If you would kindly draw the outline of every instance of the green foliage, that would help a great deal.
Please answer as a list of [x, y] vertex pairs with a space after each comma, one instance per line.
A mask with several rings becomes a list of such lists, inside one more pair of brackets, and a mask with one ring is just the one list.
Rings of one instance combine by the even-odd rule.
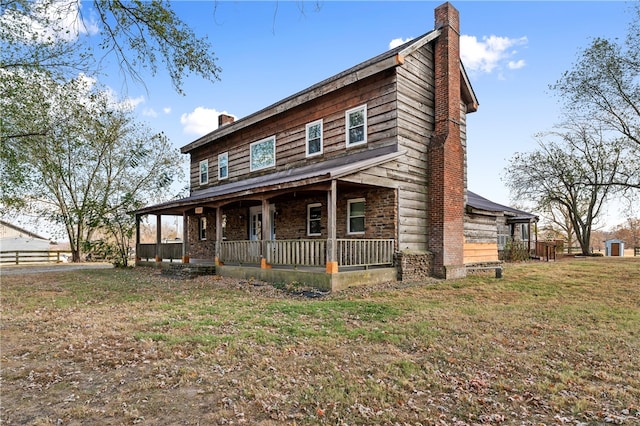
[[[5, 129], [20, 128], [23, 119], [14, 115], [3, 120], [2, 158], [11, 160], [2, 164], [3, 192], [0, 196], [5, 212], [18, 210], [31, 213], [62, 225], [69, 239], [74, 260], [79, 262], [83, 245], [95, 239], [106, 241], [113, 245], [110, 255], [120, 264], [126, 266], [135, 226], [134, 218], [128, 213], [146, 203], [164, 197], [171, 183], [181, 173], [179, 154], [162, 134], [156, 134], [135, 119], [131, 111], [118, 104], [108, 92], [99, 90], [90, 79], [80, 78], [61, 84], [41, 77], [30, 82], [47, 101], [40, 103], [36, 116], [41, 117], [43, 133], [20, 137], [8, 136]], [[30, 108], [35, 111], [35, 104]]]
[[501, 260], [513, 262], [529, 260], [530, 256], [529, 251], [527, 245], [520, 241], [509, 238], [506, 243], [503, 251]]

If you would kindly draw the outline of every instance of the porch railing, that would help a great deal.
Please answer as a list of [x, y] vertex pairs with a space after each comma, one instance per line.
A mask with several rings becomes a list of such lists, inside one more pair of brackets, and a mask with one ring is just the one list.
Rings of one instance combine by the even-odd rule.
[[265, 242], [267, 250], [266, 255], [267, 263], [275, 265], [312, 266], [319, 266], [324, 267], [326, 264], [326, 240], [312, 239], [304, 240], [273, 240]]
[[260, 265], [262, 249], [261, 250], [262, 241], [242, 240], [240, 241], [224, 241], [220, 243], [220, 252], [219, 257], [221, 261], [225, 262], [245, 264], [252, 264], [256, 263]]
[[[295, 240], [274, 240], [266, 241], [266, 249], [265, 258], [268, 263], [274, 265], [309, 266], [320, 267], [326, 266], [326, 256], [327, 240], [315, 239], [297, 239]], [[337, 260], [339, 266], [365, 266], [392, 265], [395, 248], [395, 239], [337, 239]], [[224, 262], [246, 264], [259, 264], [262, 256], [262, 241], [225, 241], [220, 244], [220, 260]]]
[[[160, 246], [159, 255], [161, 259], [176, 260], [180, 260], [182, 257], [182, 243], [162, 243]], [[145, 261], [154, 260], [156, 255], [156, 244], [152, 243], [146, 243], [144, 244], [140, 243], [137, 248], [137, 257]]]
[[359, 266], [390, 265], [393, 263], [393, 259], [395, 248], [395, 239], [337, 239], [337, 258], [339, 266]]

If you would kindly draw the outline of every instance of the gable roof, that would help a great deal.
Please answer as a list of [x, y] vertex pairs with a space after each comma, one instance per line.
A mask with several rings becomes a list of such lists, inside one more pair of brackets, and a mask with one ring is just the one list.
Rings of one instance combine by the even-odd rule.
[[[325, 95], [390, 68], [403, 65], [405, 57], [440, 36], [441, 30], [433, 30], [403, 44], [339, 73], [254, 113], [223, 126], [197, 139], [181, 148], [181, 153], [187, 153], [219, 138], [232, 133], [317, 98]], [[461, 83], [461, 92], [469, 112], [477, 111], [478, 101], [462, 63], [460, 61]]]
[[500, 204], [491, 201], [471, 191], [467, 191], [467, 207], [481, 211], [497, 213], [502, 213], [514, 220], [538, 220], [538, 216], [524, 211]]
[[10, 228], [30, 238], [38, 239], [42, 240], [49, 241], [49, 239], [45, 238], [18, 226], [0, 219], [0, 226], [2, 226]]

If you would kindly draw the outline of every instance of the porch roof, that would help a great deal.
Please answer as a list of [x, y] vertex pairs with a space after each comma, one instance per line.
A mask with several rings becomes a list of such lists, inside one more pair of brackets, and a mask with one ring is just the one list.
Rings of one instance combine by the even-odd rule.
[[227, 199], [291, 188], [299, 188], [341, 178], [384, 163], [403, 156], [407, 151], [397, 151], [394, 145], [366, 151], [300, 167], [276, 172], [252, 178], [215, 186], [199, 191], [195, 191], [188, 197], [145, 207], [133, 212], [138, 215], [147, 214], [181, 214], [192, 207], [204, 203], [218, 202]]
[[496, 203], [468, 190], [467, 193], [467, 208], [477, 211], [489, 212], [506, 216], [509, 223], [510, 222], [525, 222], [538, 221], [538, 217], [536, 215], [524, 211], [500, 204]]

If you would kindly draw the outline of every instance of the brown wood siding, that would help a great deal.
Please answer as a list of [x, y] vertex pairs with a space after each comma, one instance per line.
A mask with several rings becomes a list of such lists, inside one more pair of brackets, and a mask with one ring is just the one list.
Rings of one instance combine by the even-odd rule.
[[428, 228], [427, 217], [428, 198], [427, 175], [427, 146], [434, 129], [434, 87], [433, 48], [429, 43], [406, 57], [404, 65], [397, 68], [398, 76], [398, 131], [399, 149], [408, 151], [406, 156], [400, 160], [402, 166], [401, 171], [394, 171], [399, 189], [399, 218], [398, 237], [400, 250], [414, 250], [423, 251], [427, 249], [427, 232]]
[[[204, 146], [191, 152], [190, 182], [192, 190], [199, 189], [218, 184], [217, 155], [224, 152], [229, 152], [229, 178], [219, 183], [231, 182], [330, 159], [360, 150], [373, 149], [396, 143], [396, 96], [395, 73], [392, 69], [355, 83], [347, 87], [277, 115], [270, 120], [262, 122]], [[367, 104], [367, 144], [347, 149], [345, 139], [345, 111], [363, 104]], [[251, 143], [276, 135], [276, 167], [254, 172], [249, 171], [249, 147]], [[305, 124], [323, 119], [323, 154], [306, 158]], [[209, 185], [199, 186], [199, 161], [209, 158]]]

